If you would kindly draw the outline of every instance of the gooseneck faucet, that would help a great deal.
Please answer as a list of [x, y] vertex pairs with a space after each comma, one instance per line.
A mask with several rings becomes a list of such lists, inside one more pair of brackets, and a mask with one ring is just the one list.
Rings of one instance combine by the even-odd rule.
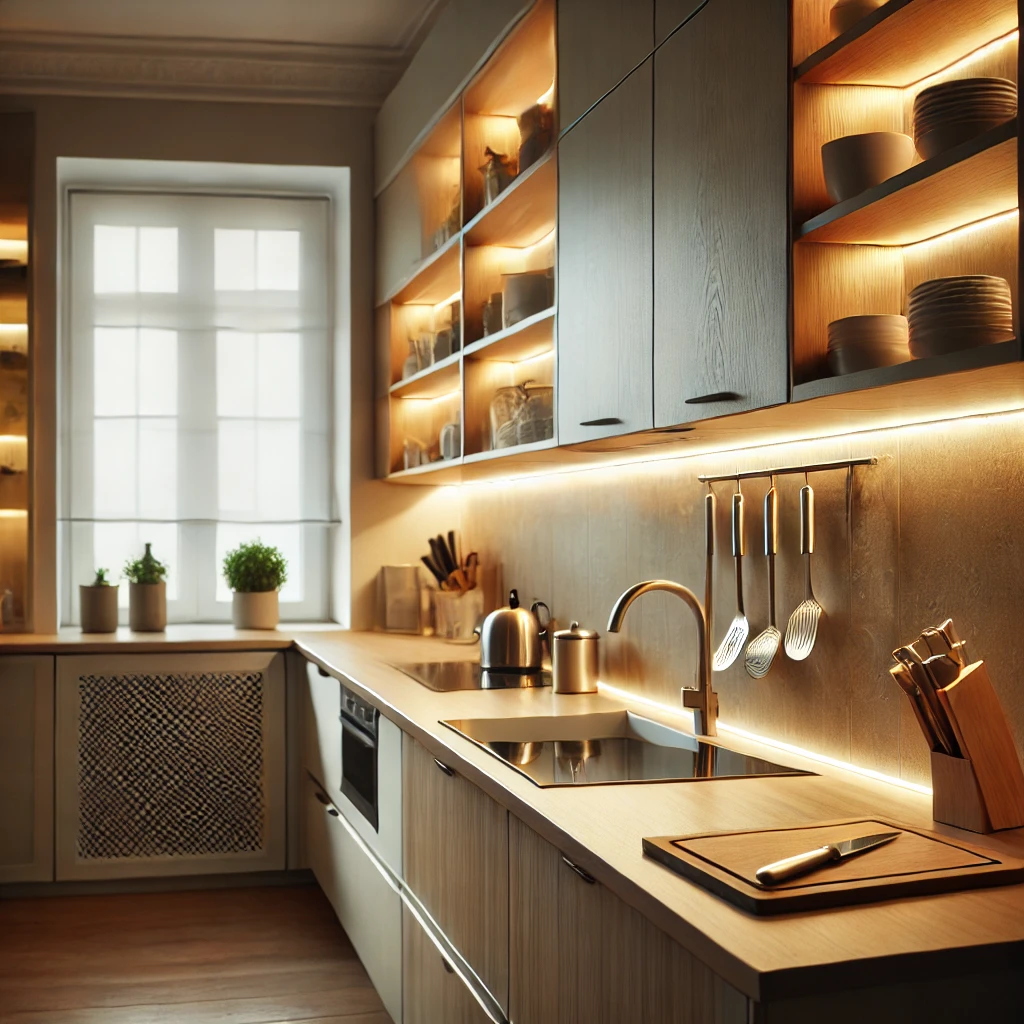
[[662, 591], [673, 594], [683, 600], [692, 611], [697, 621], [698, 633], [698, 648], [697, 689], [682, 687], [682, 705], [694, 711], [696, 732], [701, 735], [717, 736], [718, 696], [712, 689], [709, 665], [709, 643], [707, 618], [704, 609], [697, 598], [687, 587], [669, 580], [651, 580], [638, 583], [627, 589], [617, 600], [609, 616], [608, 631], [615, 633], [620, 631], [627, 610], [634, 601], [644, 594], [654, 591]]

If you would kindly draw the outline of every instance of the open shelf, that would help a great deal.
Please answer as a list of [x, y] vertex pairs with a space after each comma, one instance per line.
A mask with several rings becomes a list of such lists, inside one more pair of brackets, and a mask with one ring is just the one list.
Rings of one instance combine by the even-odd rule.
[[1016, 362], [1020, 357], [1020, 342], [1013, 340], [923, 359], [917, 359], [891, 366], [824, 378], [795, 385], [793, 389], [794, 402], [866, 390], [883, 386]]
[[849, 84], [904, 87], [946, 67], [958, 59], [1017, 28], [1017, 0], [890, 0], [850, 29], [808, 56], [795, 69], [795, 79], [803, 84]]
[[495, 245], [522, 247], [534, 244], [555, 229], [557, 201], [557, 172], [553, 149], [513, 181], [493, 202], [482, 210], [464, 229], [465, 244], [474, 246]]
[[554, 322], [555, 310], [553, 306], [499, 332], [489, 335], [467, 347], [465, 351], [466, 358], [507, 362], [518, 362], [535, 358], [552, 349], [554, 342]]
[[457, 458], [450, 460], [440, 460], [413, 468], [400, 470], [393, 472], [388, 476], [388, 480], [395, 482], [426, 482], [439, 485], [460, 480], [461, 474], [462, 458]]
[[553, 438], [501, 449], [489, 450], [467, 455], [462, 460], [465, 465], [472, 465], [478, 463], [491, 461], [512, 456], [548, 450], [557, 447], [557, 441]]
[[426, 304], [431, 305], [441, 302], [448, 296], [459, 290], [461, 282], [460, 264], [461, 234], [457, 234], [447, 241], [444, 246], [423, 260], [401, 284], [384, 300], [400, 304]]
[[796, 235], [806, 241], [884, 245], [907, 245], [1017, 207], [1017, 118], [932, 158], [920, 163], [857, 196], [836, 205], [801, 225]]
[[459, 390], [460, 384], [460, 352], [455, 353], [420, 371], [416, 374], [391, 386], [390, 393], [394, 398], [411, 398], [428, 399], [437, 398]]

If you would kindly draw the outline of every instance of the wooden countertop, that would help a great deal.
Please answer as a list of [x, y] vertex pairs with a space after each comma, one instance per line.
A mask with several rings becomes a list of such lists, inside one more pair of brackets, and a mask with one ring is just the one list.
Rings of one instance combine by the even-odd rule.
[[760, 919], [739, 910], [643, 856], [642, 837], [733, 829], [782, 827], [863, 815], [882, 816], [1024, 858], [1024, 829], [984, 837], [932, 822], [930, 796], [733, 735], [723, 728], [723, 743], [819, 775], [794, 777], [541, 789], [444, 725], [441, 719], [579, 714], [624, 708], [692, 730], [689, 713], [667, 713], [604, 695], [556, 695], [549, 689], [434, 693], [391, 666], [398, 662], [476, 660], [478, 649], [422, 638], [342, 631], [331, 625], [288, 626], [278, 631], [239, 632], [226, 625], [171, 626], [165, 633], [91, 636], [69, 629], [54, 636], [0, 635], [0, 655], [285, 649], [295, 644], [305, 656], [371, 700], [392, 721], [509, 810], [745, 994], [757, 1000], [902, 982], [1020, 965], [1024, 947], [1024, 885]]
[[[544, 690], [432, 692], [394, 668], [392, 664], [437, 660], [474, 660], [477, 650], [420, 638], [337, 632], [295, 636], [302, 653], [370, 699], [389, 718], [579, 864], [741, 991], [758, 1000], [927, 979], [942, 973], [961, 974], [1018, 965], [1024, 952], [1024, 885], [760, 919], [744, 913], [643, 856], [641, 837], [745, 828], [781, 827], [865, 815], [880, 815], [1009, 854], [1024, 856], [1024, 829], [983, 837], [932, 822], [930, 796], [722, 732], [724, 743], [819, 775], [691, 782], [541, 789], [439, 722], [443, 719], [574, 714], [628, 707], [648, 716], [670, 721], [653, 709], [604, 696], [557, 695]], [[680, 712], [674, 723], [686, 725], [689, 716]]]

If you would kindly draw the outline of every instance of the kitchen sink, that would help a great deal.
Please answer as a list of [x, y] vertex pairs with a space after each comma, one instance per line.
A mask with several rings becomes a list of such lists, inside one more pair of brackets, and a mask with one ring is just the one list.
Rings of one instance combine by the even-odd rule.
[[541, 787], [678, 781], [765, 776], [808, 775], [812, 773], [791, 768], [689, 734], [626, 710], [556, 717], [487, 718], [440, 721]]

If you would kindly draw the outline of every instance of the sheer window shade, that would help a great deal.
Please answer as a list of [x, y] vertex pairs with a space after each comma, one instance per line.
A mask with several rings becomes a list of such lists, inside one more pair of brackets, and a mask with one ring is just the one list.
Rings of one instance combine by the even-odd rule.
[[327, 617], [327, 526], [330, 517], [328, 259], [329, 202], [319, 199], [74, 192], [70, 199], [69, 324], [62, 494], [64, 566], [68, 582], [65, 621], [77, 621], [77, 584], [90, 581], [98, 565], [119, 574], [125, 560], [151, 541], [155, 555], [168, 565], [168, 612], [170, 621], [217, 621], [230, 619], [230, 595], [219, 571], [226, 550], [257, 536], [282, 548], [289, 564], [289, 579], [280, 596], [283, 620]]

